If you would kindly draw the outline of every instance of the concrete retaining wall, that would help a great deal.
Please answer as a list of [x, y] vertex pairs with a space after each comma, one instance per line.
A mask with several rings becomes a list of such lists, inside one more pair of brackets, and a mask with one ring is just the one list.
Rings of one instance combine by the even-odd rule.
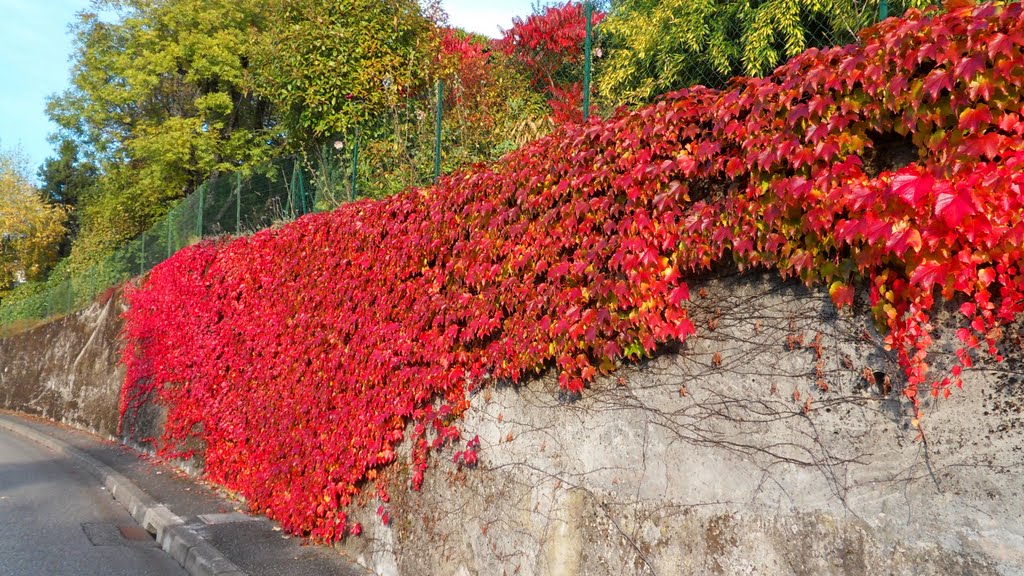
[[121, 350], [119, 335], [122, 325], [123, 303], [118, 297], [111, 297], [86, 309], [28, 331], [0, 340], [0, 406], [79, 427], [107, 437], [114, 436], [117, 428], [119, 395], [125, 372], [119, 361]]
[[[1024, 575], [1024, 368], [1020, 325], [1007, 331], [1002, 345], [1009, 360], [1000, 364], [986, 362], [965, 373], [965, 389], [946, 400], [924, 402], [923, 437], [899, 396], [900, 374], [870, 322], [864, 302], [855, 310], [837, 313], [825, 294], [765, 277], [749, 275], [692, 286], [698, 335], [684, 346], [600, 380], [575, 401], [564, 397], [550, 375], [519, 387], [492, 385], [475, 394], [462, 427], [464, 440], [480, 435], [480, 465], [461, 470], [452, 463], [453, 446], [434, 456], [421, 493], [408, 491], [408, 466], [402, 461], [388, 472], [390, 527], [381, 526], [369, 486], [362, 507], [352, 513], [365, 532], [338, 546], [348, 555], [384, 575], [594, 575], [649, 574]], [[0, 404], [108, 435], [114, 434], [123, 369], [118, 365], [121, 304], [116, 299], [0, 343]], [[937, 374], [949, 368], [955, 318], [947, 309], [936, 320], [938, 341], [932, 361]]]
[[[884, 384], [899, 388], [899, 372], [870, 321], [863, 301], [856, 311], [838, 314], [825, 294], [767, 278], [749, 276], [706, 284], [706, 298], [693, 287], [700, 335], [680, 350], [623, 370], [595, 384], [580, 400], [566, 404], [552, 378], [478, 392], [464, 424], [464, 438], [481, 437], [480, 466], [461, 471], [451, 462], [453, 448], [434, 460], [421, 493], [410, 493], [404, 473], [391, 480], [390, 528], [382, 528], [371, 502], [360, 515], [365, 536], [345, 543], [346, 552], [381, 574], [534, 575], [706, 574], [821, 575], [1024, 575], [1024, 381], [1019, 326], [1003, 341], [1011, 360], [967, 371], [965, 389], [946, 400], [924, 403], [923, 439], [912, 425], [909, 406]], [[940, 329], [933, 369], [947, 371], [953, 349], [949, 329]], [[948, 310], [936, 325], [953, 326]]]

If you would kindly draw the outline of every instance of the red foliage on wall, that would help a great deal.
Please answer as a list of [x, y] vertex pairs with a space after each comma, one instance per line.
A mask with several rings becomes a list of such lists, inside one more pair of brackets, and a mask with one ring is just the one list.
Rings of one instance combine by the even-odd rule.
[[[466, 406], [466, 391], [493, 379], [519, 380], [553, 365], [566, 392], [575, 393], [619, 360], [652, 353], [660, 342], [685, 339], [695, 331], [687, 316], [687, 275], [728, 259], [745, 268], [770, 268], [828, 288], [838, 306], [851, 303], [856, 287], [867, 286], [874, 312], [907, 373], [903, 393], [916, 406], [920, 392], [945, 394], [960, 375], [928, 379], [929, 315], [937, 295], [962, 302], [961, 363], [969, 367], [976, 347], [998, 356], [1001, 330], [1024, 309], [1024, 277], [1020, 265], [1024, 235], [1024, 21], [1020, 4], [951, 7], [947, 15], [915, 13], [874, 26], [859, 45], [801, 54], [765, 79], [738, 79], [726, 90], [679, 91], [653, 105], [601, 122], [567, 126], [489, 166], [446, 177], [434, 188], [349, 205], [246, 238], [197, 244], [157, 267], [130, 295], [124, 359], [129, 367], [122, 407], [128, 411], [153, 394], [169, 407], [164, 453], [181, 449], [189, 437], [201, 441], [210, 478], [244, 494], [254, 508], [280, 520], [287, 529], [330, 541], [345, 535], [345, 510], [361, 487], [395, 459], [395, 446], [411, 428], [413, 486], [419, 487], [430, 448], [458, 440], [454, 423]], [[883, 169], [881, 142], [910, 141], [917, 159], [904, 167]], [[456, 458], [464, 466], [477, 461], [471, 442]]]

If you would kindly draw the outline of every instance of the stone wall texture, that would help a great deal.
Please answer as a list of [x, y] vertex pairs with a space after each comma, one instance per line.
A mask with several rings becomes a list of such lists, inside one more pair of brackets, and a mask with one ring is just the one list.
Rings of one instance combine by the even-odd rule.
[[[872, 325], [866, 302], [838, 313], [825, 294], [767, 277], [746, 274], [691, 287], [699, 335], [680, 347], [601, 379], [574, 402], [562, 397], [552, 375], [520, 386], [491, 386], [477, 393], [463, 425], [463, 439], [480, 435], [480, 465], [460, 471], [451, 460], [454, 448], [434, 459], [421, 492], [406, 489], [407, 473], [393, 474], [388, 529], [375, 517], [378, 502], [368, 503], [360, 514], [365, 536], [344, 543], [345, 552], [380, 574], [513, 575], [1024, 575], [1024, 376], [1019, 325], [1003, 338], [1007, 362], [984, 362], [965, 373], [965, 387], [950, 398], [924, 401], [920, 428], [913, 427], [913, 410], [899, 397], [900, 371]], [[954, 318], [950, 307], [937, 315], [933, 370], [941, 377], [952, 362]]]
[[35, 328], [0, 340], [0, 407], [43, 417], [87, 430], [109, 438], [116, 435], [119, 397], [125, 371], [119, 361], [122, 347], [119, 342], [124, 306], [119, 298], [112, 296], [83, 310]]
[[[710, 280], [691, 287], [698, 336], [639, 364], [628, 365], [593, 384], [579, 399], [564, 397], [551, 374], [517, 386], [494, 381], [475, 393], [462, 425], [463, 441], [480, 436], [479, 466], [459, 469], [451, 460], [457, 445], [434, 454], [421, 492], [408, 490], [408, 465], [402, 460], [388, 472], [390, 526], [381, 525], [372, 487], [365, 487], [363, 504], [351, 514], [364, 533], [338, 545], [339, 550], [381, 575], [842, 575], [1023, 575], [1024, 569], [1024, 367], [1020, 325], [1006, 331], [1001, 344], [1008, 359], [1001, 364], [982, 359], [951, 398], [925, 401], [919, 427], [907, 402], [900, 400], [901, 372], [873, 326], [865, 302], [838, 313], [825, 294], [766, 276], [748, 274]], [[117, 299], [0, 342], [0, 401], [4, 407], [44, 416], [107, 435], [114, 435], [122, 370], [118, 363], [121, 304]], [[951, 305], [936, 315], [932, 368], [939, 377], [951, 366], [956, 318]]]

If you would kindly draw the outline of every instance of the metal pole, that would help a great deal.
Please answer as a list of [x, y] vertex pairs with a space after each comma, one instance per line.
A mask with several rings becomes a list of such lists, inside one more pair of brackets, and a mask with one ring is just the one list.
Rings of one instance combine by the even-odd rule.
[[301, 202], [302, 214], [307, 214], [312, 211], [308, 209], [306, 191], [305, 192], [304, 180], [301, 165], [298, 161], [295, 165], [295, 169], [297, 176], [298, 187], [297, 189]]
[[592, 20], [593, 6], [591, 2], [587, 0], [584, 7], [586, 22], [586, 29], [584, 49], [585, 55], [584, 68], [583, 107], [583, 119], [585, 123], [589, 118], [590, 100], [591, 70], [592, 48]]
[[357, 193], [357, 175], [359, 151], [359, 127], [356, 125], [353, 150], [352, 171], [350, 197], [350, 201], [354, 201]]
[[293, 219], [295, 218], [295, 213], [297, 209], [297, 204], [295, 200], [295, 191], [297, 187], [296, 174], [295, 168], [298, 161], [297, 158], [293, 164], [293, 170], [288, 188], [288, 197], [289, 217]]
[[241, 190], [242, 192], [241, 176], [240, 172], [236, 172], [236, 225], [235, 233], [239, 234], [241, 229], [240, 225], [241, 207]]
[[204, 227], [204, 215], [205, 201], [206, 183], [204, 182], [199, 188], [199, 202], [197, 218], [197, 234], [201, 239], [203, 237]]
[[435, 153], [434, 174], [434, 184], [438, 181], [440, 175], [441, 155], [441, 142], [443, 111], [443, 89], [442, 82], [438, 79], [436, 87], [436, 118], [434, 155]]
[[887, 0], [880, 0], [878, 16], [879, 21], [886, 19], [888, 15], [888, 4]]

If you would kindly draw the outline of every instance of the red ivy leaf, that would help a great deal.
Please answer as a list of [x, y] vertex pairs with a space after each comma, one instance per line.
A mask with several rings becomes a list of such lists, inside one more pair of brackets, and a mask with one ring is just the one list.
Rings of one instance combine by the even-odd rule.
[[854, 296], [854, 288], [851, 286], [840, 281], [836, 281], [831, 284], [829, 290], [831, 298], [838, 308], [853, 304]]
[[929, 261], [921, 264], [916, 267], [910, 277], [910, 281], [919, 285], [926, 291], [930, 291], [933, 286], [937, 283], [944, 282], [950, 266], [948, 262], [944, 263]]
[[994, 268], [990, 267], [986, 267], [978, 271], [978, 277], [981, 282], [983, 286], [987, 287], [995, 281], [996, 277], [996, 272]]
[[910, 248], [916, 252], [920, 252], [922, 245], [922, 238], [920, 233], [917, 229], [909, 227], [907, 223], [903, 222], [899, 222], [894, 225], [890, 236], [886, 243], [886, 248], [896, 254], [901, 255], [905, 254]]
[[934, 211], [935, 215], [940, 217], [949, 227], [956, 227], [967, 217], [976, 212], [970, 191], [965, 188], [954, 188], [947, 183], [942, 183], [936, 199]]
[[982, 126], [986, 126], [992, 123], [993, 118], [991, 110], [986, 104], [980, 104], [973, 108], [968, 108], [962, 111], [959, 117], [958, 129], [975, 132]]
[[678, 306], [681, 302], [690, 300], [690, 296], [687, 284], [681, 284], [670, 293], [669, 301], [671, 305]]
[[955, 75], [962, 81], [967, 82], [974, 78], [976, 74], [985, 68], [986, 54], [975, 54], [961, 60], [955, 69]]
[[934, 179], [929, 175], [922, 175], [910, 172], [903, 172], [896, 175], [892, 181], [892, 188], [893, 192], [903, 199], [913, 207], [918, 207], [922, 199], [926, 197], [931, 190], [934, 184]]

